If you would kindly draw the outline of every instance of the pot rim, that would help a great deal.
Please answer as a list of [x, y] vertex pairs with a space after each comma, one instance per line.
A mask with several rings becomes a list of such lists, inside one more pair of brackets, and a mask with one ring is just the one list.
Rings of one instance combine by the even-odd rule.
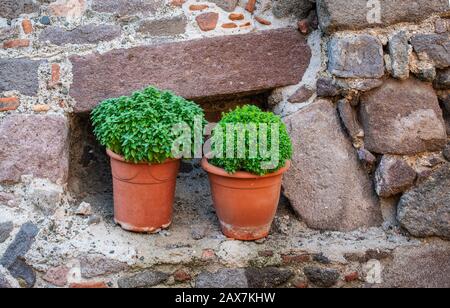
[[201, 164], [204, 170], [212, 174], [224, 177], [240, 179], [249, 179], [268, 178], [280, 175], [284, 173], [289, 169], [291, 165], [291, 161], [287, 159], [285, 166], [279, 170], [275, 172], [268, 174], [262, 176], [243, 171], [239, 171], [233, 174], [230, 174], [223, 169], [215, 166], [209, 163], [208, 159], [205, 156], [202, 160]]
[[135, 163], [127, 161], [126, 161], [124, 157], [120, 155], [115, 153], [109, 149], [106, 149], [107, 155], [112, 159], [126, 163], [136, 165], [160, 165], [167, 164], [173, 162], [179, 161], [181, 159], [167, 159], [164, 161], [160, 163], [153, 163], [145, 162]]

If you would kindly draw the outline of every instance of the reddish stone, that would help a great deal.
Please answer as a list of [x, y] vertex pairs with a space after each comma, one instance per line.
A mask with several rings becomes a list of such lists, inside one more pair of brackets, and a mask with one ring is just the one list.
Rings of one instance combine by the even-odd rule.
[[192, 276], [184, 270], [180, 269], [181, 270], [177, 270], [174, 274], [174, 278], [176, 282], [186, 282], [191, 280], [192, 278]]
[[238, 13], [231, 13], [229, 16], [229, 18], [230, 20], [235, 21], [244, 20], [245, 18], [244, 14]]
[[248, 12], [253, 13], [255, 11], [256, 5], [256, 0], [248, 0], [246, 7], [246, 9]]
[[210, 260], [215, 258], [216, 256], [215, 251], [211, 249], [205, 249], [204, 251], [203, 249], [202, 255], [202, 259], [205, 260]]
[[309, 32], [309, 23], [308, 19], [304, 19], [298, 22], [298, 28], [300, 32], [304, 34], [308, 34]]
[[16, 97], [9, 97], [5, 98], [0, 98], [0, 112], [6, 111], [10, 111], [15, 110], [19, 107], [20, 103], [19, 99]]
[[255, 17], [255, 20], [261, 24], [263, 25], [267, 25], [268, 26], [272, 24], [270, 21], [261, 17], [257, 17], [259, 16]]
[[265, 251], [259, 251], [258, 254], [260, 257], [270, 257], [274, 256], [274, 252], [271, 250], [263, 250]]
[[60, 65], [55, 63], [56, 64], [52, 64], [51, 69], [51, 79], [49, 83], [49, 88], [53, 88], [57, 86], [60, 82]]
[[290, 97], [289, 97], [288, 101], [291, 103], [303, 103], [307, 101], [313, 96], [314, 92], [313, 90], [309, 89], [304, 86], [302, 86]]
[[209, 6], [207, 5], [191, 5], [189, 8], [190, 11], [202, 11], [209, 8]]
[[239, 26], [242, 28], [246, 27], [250, 27], [251, 26], [251, 22], [247, 22]]
[[309, 262], [311, 261], [311, 259], [310, 255], [306, 254], [287, 254], [289, 255], [284, 255], [280, 256], [282, 257], [283, 264], [287, 265], [290, 264], [295, 264]]
[[25, 34], [29, 34], [32, 33], [33, 29], [33, 27], [31, 21], [28, 19], [26, 19], [22, 21], [22, 27]]
[[67, 276], [70, 270], [68, 267], [64, 266], [60, 266], [58, 267], [50, 268], [43, 277], [44, 280], [50, 283], [55, 286], [62, 287], [66, 285], [67, 283]]
[[222, 28], [229, 29], [237, 28], [238, 27], [237, 24], [233, 23], [226, 23], [222, 25]]
[[218, 21], [219, 17], [219, 15], [220, 14], [211, 12], [212, 13], [205, 13], [198, 16], [196, 18], [197, 23], [200, 29], [205, 32], [214, 30], [217, 26]]
[[347, 283], [355, 281], [359, 279], [359, 274], [358, 272], [355, 272], [351, 273], [345, 276], [345, 278], [344, 278]]
[[79, 283], [71, 283], [69, 287], [73, 289], [103, 289], [108, 288], [108, 287], [105, 282], [83, 282]]
[[33, 111], [36, 112], [46, 112], [50, 110], [50, 106], [47, 104], [37, 104], [39, 105], [34, 105], [32, 108]]
[[307, 289], [309, 285], [308, 286], [308, 282], [302, 281], [296, 281], [294, 284], [295, 287], [299, 289]]
[[70, 92], [71, 97], [76, 101], [75, 112], [85, 112], [91, 110], [104, 99], [126, 95], [151, 84], [163, 89], [171, 90], [181, 96], [201, 102], [208, 100], [225, 98], [231, 95], [256, 93], [279, 87], [297, 84], [301, 79], [309, 64], [311, 53], [304, 37], [295, 29], [287, 28], [240, 35], [227, 36], [127, 49], [120, 49], [101, 54], [92, 54], [85, 56], [72, 56], [70, 60], [73, 66], [73, 82]]
[[3, 43], [3, 47], [4, 49], [17, 48], [22, 48], [29, 47], [30, 45], [30, 40], [26, 39], [15, 39], [13, 40], [6, 41]]
[[84, 12], [86, 7], [86, 3], [85, 0], [59, 0], [55, 2], [50, 4], [49, 7], [50, 11], [54, 16], [58, 16], [72, 18], [76, 18], [82, 16]]
[[174, 6], [178, 7], [182, 7], [182, 6], [185, 2], [187, 0], [171, 0], [171, 4]]

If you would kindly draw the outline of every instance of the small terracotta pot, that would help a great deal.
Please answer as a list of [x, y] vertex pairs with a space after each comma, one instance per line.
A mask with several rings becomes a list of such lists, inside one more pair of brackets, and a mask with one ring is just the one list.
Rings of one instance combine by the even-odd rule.
[[107, 153], [111, 159], [111, 163], [113, 179], [115, 222], [121, 226], [125, 230], [136, 232], [154, 233], [162, 229], [168, 228], [172, 222], [173, 206], [175, 195], [176, 181], [180, 166], [180, 160], [168, 160], [160, 164], [151, 164], [145, 163], [135, 164], [126, 162], [123, 157], [107, 149]]
[[205, 157], [202, 161], [202, 167], [208, 172], [213, 200], [223, 233], [230, 238], [247, 241], [256, 240], [266, 237], [269, 233], [277, 210], [281, 191], [282, 175], [287, 171], [290, 166], [290, 162], [287, 162], [285, 167], [274, 173], [263, 176], [260, 176], [245, 172], [238, 172], [234, 174], [229, 174], [223, 169], [211, 165]]

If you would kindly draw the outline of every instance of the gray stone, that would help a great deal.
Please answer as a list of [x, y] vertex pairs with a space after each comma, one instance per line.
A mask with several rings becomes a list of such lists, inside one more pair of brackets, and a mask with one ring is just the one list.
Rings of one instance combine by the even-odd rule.
[[288, 282], [294, 275], [292, 271], [288, 269], [283, 269], [272, 267], [267, 268], [250, 268], [246, 269], [245, 273], [247, 278], [248, 283], [248, 287], [253, 288], [273, 288], [278, 287]]
[[339, 279], [341, 277], [340, 276], [339, 272], [333, 269], [328, 269], [313, 267], [307, 267], [305, 268], [304, 269], [304, 273], [310, 282], [319, 287], [325, 288], [329, 288], [335, 285]]
[[12, 288], [12, 287], [7, 278], [1, 271], [0, 274], [0, 289], [7, 289]]
[[296, 29], [277, 29], [241, 35], [226, 36], [151, 46], [145, 46], [128, 49], [118, 49], [102, 54], [93, 54], [85, 56], [70, 56], [73, 67], [73, 83], [69, 93], [76, 101], [75, 112], [85, 112], [91, 110], [104, 99], [128, 94], [151, 84], [161, 88], [171, 90], [184, 97], [198, 101], [216, 99], [238, 94], [256, 93], [283, 86], [297, 84], [301, 79], [309, 64], [311, 53], [304, 37]]
[[408, 43], [409, 40], [406, 31], [401, 31], [393, 35], [389, 40], [389, 51], [391, 62], [392, 72], [392, 76], [396, 78], [404, 80], [409, 78], [409, 71], [410, 73], [409, 64], [409, 53], [410, 47]]
[[330, 100], [319, 100], [285, 119], [288, 128], [293, 139], [294, 153], [291, 169], [285, 174], [283, 182], [284, 191], [296, 211], [310, 228], [328, 230], [348, 231], [362, 227], [369, 227], [381, 224], [381, 212], [378, 200], [368, 175], [358, 160], [356, 152], [341, 125], [336, 108]]
[[12, 277], [16, 278], [18, 281], [20, 286], [23, 287], [27, 288], [31, 288], [35, 285], [36, 281], [36, 274], [34, 270], [31, 266], [27, 264], [25, 260], [21, 258], [18, 258], [8, 269]]
[[116, 14], [120, 16], [129, 15], [143, 14], [148, 15], [152, 15], [165, 5], [164, 1], [154, 0], [150, 1], [144, 0], [93, 0], [91, 5], [91, 9], [95, 12]]
[[346, 78], [381, 78], [384, 74], [384, 69], [383, 48], [381, 42], [375, 37], [368, 35], [348, 35], [341, 37], [335, 37], [329, 42], [328, 49], [328, 58], [329, 56], [328, 70], [336, 76]]
[[56, 209], [60, 204], [64, 193], [63, 189], [60, 185], [54, 184], [46, 180], [36, 180], [29, 184], [28, 191], [28, 199], [30, 203], [47, 215], [53, 214]]
[[429, 59], [433, 61], [437, 68], [441, 69], [446, 68], [450, 66], [450, 40], [448, 32], [447, 34], [421, 34], [415, 35], [411, 38], [411, 42], [416, 52], [421, 58], [421, 54], [426, 54], [425, 60]]
[[0, 264], [8, 270], [19, 258], [23, 258], [29, 250], [34, 242], [39, 230], [33, 223], [29, 222], [21, 226], [21, 228], [16, 236], [14, 240], [8, 247], [0, 260]]
[[121, 30], [120, 26], [110, 25], [100, 25], [88, 24], [90, 25], [81, 26], [69, 31], [60, 27], [46, 27], [41, 33], [39, 37], [39, 41], [49, 42], [52, 44], [60, 46], [68, 44], [95, 44], [104, 41], [109, 41], [113, 40], [121, 35]]
[[81, 273], [82, 277], [87, 279], [94, 278], [100, 276], [113, 274], [118, 273], [127, 269], [128, 269], [128, 264], [115, 260], [107, 258], [101, 255], [84, 255], [80, 257], [80, 263]]
[[320, 97], [332, 97], [337, 96], [341, 94], [341, 90], [334, 80], [331, 78], [319, 78], [317, 81], [317, 95]]
[[10, 26], [6, 27], [0, 27], [0, 41], [4, 41], [9, 40], [15, 38], [19, 35], [19, 31], [18, 27], [13, 26]]
[[356, 111], [350, 104], [348, 100], [343, 99], [338, 102], [338, 109], [340, 117], [349, 135], [352, 139], [355, 144], [359, 139], [363, 138], [364, 134], [362, 127], [357, 119], [358, 115]]
[[204, 272], [198, 275], [196, 281], [196, 288], [248, 288], [248, 283], [245, 271], [244, 269], [222, 269], [214, 273]]
[[314, 7], [314, 3], [309, 0], [274, 0], [273, 7], [273, 13], [275, 17], [280, 18], [288, 17], [292, 16], [298, 19], [303, 19], [308, 17], [309, 13]]
[[437, 89], [444, 90], [450, 89], [450, 68], [448, 68], [444, 70], [439, 70], [437, 73], [436, 79], [434, 83], [434, 87]]
[[444, 13], [449, 11], [448, 0], [415, 0], [414, 2], [408, 1], [379, 0], [381, 12], [380, 19], [375, 18], [377, 11], [373, 8], [368, 7], [368, 1], [354, 0], [317, 0], [317, 9], [321, 28], [328, 33], [343, 30], [356, 30], [371, 27], [386, 26], [402, 22], [412, 22], [416, 23], [427, 18], [436, 13]]
[[364, 93], [361, 97], [360, 120], [365, 132], [365, 148], [373, 153], [407, 155], [430, 151], [438, 151], [443, 149], [446, 144], [447, 137], [443, 118], [436, 94], [430, 84], [423, 83], [415, 79], [400, 81], [392, 79], [386, 81], [382, 87], [369, 92]]
[[210, 2], [214, 3], [219, 7], [228, 12], [233, 12], [238, 4], [239, 0], [211, 0], [207, 1]]
[[443, 153], [444, 157], [449, 161], [450, 161], [450, 144], [448, 144], [444, 150]]
[[420, 246], [413, 246], [395, 249], [393, 262], [386, 267], [383, 274], [383, 282], [382, 287], [399, 288], [450, 288], [450, 245], [448, 242], [434, 241], [432, 243], [424, 244]]
[[450, 239], [450, 164], [447, 164], [440, 168], [427, 179], [416, 187], [403, 195], [398, 206], [398, 219], [402, 226], [410, 233], [415, 236], [420, 237], [438, 236], [443, 238]]
[[363, 92], [366, 92], [374, 89], [379, 87], [383, 84], [383, 80], [379, 79], [369, 79], [365, 78], [349, 79], [344, 79], [338, 78], [336, 81], [337, 86], [343, 90], [355, 90]]
[[0, 92], [16, 90], [20, 92], [24, 95], [33, 96], [37, 94], [39, 88], [38, 71], [39, 66], [45, 62], [43, 61], [37, 61], [24, 58], [14, 59], [4, 59], [0, 58]]
[[376, 190], [380, 197], [387, 198], [401, 193], [413, 186], [417, 176], [415, 170], [411, 166], [398, 156], [390, 155], [384, 155], [375, 174]]
[[165, 273], [157, 271], [147, 270], [129, 277], [123, 277], [118, 280], [118, 286], [121, 288], [149, 288], [160, 284], [165, 282], [169, 277], [169, 275]]
[[170, 36], [174, 36], [179, 35], [184, 33], [187, 25], [187, 18], [183, 14], [182, 16], [168, 17], [160, 19], [152, 20], [145, 20], [140, 23], [137, 31], [147, 36], [154, 36], [159, 37]]
[[2, 243], [6, 241], [9, 237], [14, 228], [14, 226], [13, 222], [9, 221], [10, 222], [6, 222], [0, 223], [0, 243]]
[[383, 225], [384, 230], [388, 230], [390, 229], [399, 227], [399, 223], [397, 219], [397, 206], [400, 198], [397, 196], [393, 196], [395, 197], [385, 198], [381, 198], [380, 201], [382, 214], [384, 222]]
[[32, 0], [2, 0], [0, 3], [0, 17], [10, 19], [14, 19], [18, 17], [22, 14], [29, 14], [38, 11], [39, 5]]
[[370, 173], [372, 173], [375, 167], [376, 162], [377, 164], [377, 159], [371, 152], [364, 148], [360, 148], [359, 150], [358, 148], [358, 158], [362, 163], [365, 169]]
[[0, 123], [0, 182], [19, 182], [22, 175], [33, 175], [39, 178], [46, 178], [54, 182], [58, 182], [65, 183], [68, 176], [69, 152], [68, 147], [68, 141], [69, 127], [67, 119], [63, 116], [57, 115], [35, 115], [16, 114], [5, 117]]

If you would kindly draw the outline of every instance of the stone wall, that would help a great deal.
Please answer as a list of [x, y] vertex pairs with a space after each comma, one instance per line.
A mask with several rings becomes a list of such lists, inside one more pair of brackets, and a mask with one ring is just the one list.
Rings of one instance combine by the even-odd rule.
[[[183, 0], [36, 0], [0, 1], [0, 257], [0, 287], [81, 287], [219, 286], [268, 287], [450, 286], [450, 146], [448, 136], [450, 132], [450, 9], [448, 0], [390, 1], [342, 0], [213, 0], [205, 1]], [[272, 233], [266, 241], [247, 243], [229, 241], [220, 234], [211, 203], [207, 182], [197, 163], [184, 164], [178, 185], [175, 224], [172, 229], [153, 236], [130, 234], [113, 225], [108, 160], [92, 136], [87, 113], [104, 98], [125, 95], [151, 84], [168, 89], [204, 105], [210, 119], [216, 121], [220, 112], [244, 103], [254, 103], [273, 110], [284, 118], [295, 144], [293, 166], [284, 180], [284, 194]]]

